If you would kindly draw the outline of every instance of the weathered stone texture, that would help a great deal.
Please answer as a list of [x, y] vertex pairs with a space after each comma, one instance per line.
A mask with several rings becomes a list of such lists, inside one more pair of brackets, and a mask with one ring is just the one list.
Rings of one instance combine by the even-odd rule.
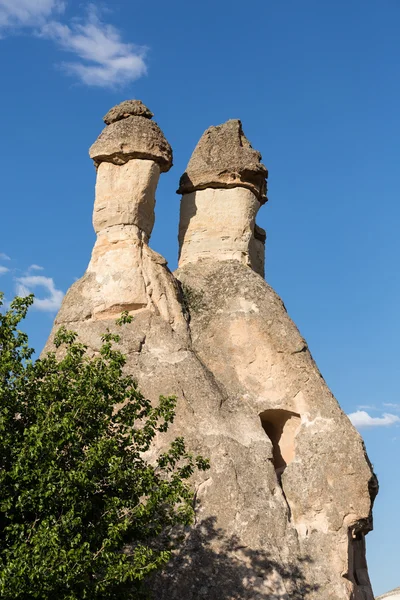
[[185, 172], [181, 178], [178, 193], [185, 194], [210, 187], [229, 188], [240, 186], [249, 189], [256, 195], [260, 202], [266, 202], [266, 179], [268, 175], [267, 169], [261, 162], [261, 154], [253, 149], [243, 132], [241, 121], [237, 120], [230, 120], [223, 124], [207, 129], [196, 146]]
[[264, 251], [257, 247], [257, 242], [254, 237], [255, 220], [260, 204], [253, 192], [243, 187], [236, 187], [231, 189], [219, 189], [209, 188], [186, 194], [182, 197], [179, 230], [179, 244], [180, 248], [179, 265], [182, 266], [190, 262], [195, 262], [200, 259], [212, 257], [219, 260], [235, 259], [251, 267], [262, 276], [264, 276]]
[[[137, 379], [143, 392], [154, 401], [161, 394], [176, 394], [179, 399], [175, 423], [168, 436], [183, 435], [192, 451], [211, 458], [211, 470], [195, 477], [197, 505], [196, 527], [188, 533], [180, 552], [166, 572], [154, 582], [154, 597], [160, 600], [188, 600], [229, 598], [246, 600], [296, 599], [322, 600], [373, 600], [364, 558], [363, 537], [370, 527], [372, 473], [360, 437], [341, 410], [321, 377], [303, 340], [273, 290], [252, 270], [236, 261], [207, 260], [185, 266], [176, 273], [192, 297], [190, 329], [176, 328], [151, 307], [132, 312], [135, 320], [123, 330], [122, 351], [128, 355], [128, 369]], [[63, 324], [78, 331], [81, 340], [93, 350], [99, 350], [101, 333], [108, 327], [115, 329], [113, 320], [85, 320], [82, 307], [91, 303], [84, 291], [87, 284], [84, 278], [72, 287], [57, 318], [56, 327]], [[174, 297], [175, 288], [172, 278], [164, 281], [164, 290], [170, 285], [170, 297]]]
[[243, 132], [241, 122], [237, 120], [231, 120], [219, 126], [210, 128], [204, 133], [194, 151], [185, 172], [181, 178], [179, 192], [183, 194], [181, 203], [179, 233], [179, 266], [205, 258], [212, 257], [217, 260], [226, 260], [235, 259], [250, 267], [264, 278], [265, 232], [255, 224], [255, 219], [262, 202], [265, 201], [267, 169], [261, 162], [261, 154], [252, 148]]
[[111, 108], [103, 118], [104, 122], [108, 125], [122, 119], [126, 118], [130, 116], [139, 116], [144, 117], [150, 119], [154, 116], [152, 112], [139, 100], [127, 100]]
[[[303, 596], [313, 598], [356, 598], [373, 600], [363, 552], [363, 536], [371, 529], [371, 501], [376, 483], [366, 456], [362, 440], [338, 405], [320, 374], [308, 350], [306, 343], [289, 317], [280, 299], [266, 283], [249, 269], [235, 261], [220, 262], [204, 260], [180, 268], [176, 275], [192, 292], [193, 296], [202, 298], [199, 309], [192, 312], [190, 325], [193, 348], [202, 363], [211, 371], [228, 398], [224, 407], [231, 412], [231, 428], [236, 428], [239, 443], [253, 449], [250, 453], [261, 453], [267, 462], [260, 466], [259, 477], [263, 476], [268, 463], [275, 466], [276, 475], [268, 475], [275, 491], [259, 499], [256, 489], [250, 487], [260, 481], [254, 473], [247, 472], [239, 457], [230, 456], [235, 465], [238, 486], [242, 491], [248, 488], [248, 496], [241, 505], [234, 508], [235, 521], [227, 525], [227, 531], [252, 531], [251, 522], [257, 522], [259, 537], [253, 529], [251, 547], [258, 538], [262, 547], [275, 557], [273, 546], [276, 542], [275, 517], [268, 514], [280, 491], [287, 505], [287, 514], [281, 509], [281, 519], [287, 519], [286, 537], [292, 532], [296, 541], [287, 552], [302, 562], [307, 581], [317, 588]], [[263, 433], [270, 448], [268, 453], [252, 445]], [[261, 502], [250, 518], [244, 516], [242, 506], [253, 506]], [[263, 518], [270, 530], [263, 532]]]
[[172, 150], [161, 130], [155, 122], [141, 116], [129, 116], [107, 125], [96, 141], [91, 147], [89, 153], [96, 166], [103, 162], [109, 162], [120, 165], [125, 163], [132, 159], [146, 159], [153, 160], [159, 164], [161, 172], [167, 172], [172, 167]]
[[97, 172], [96, 189], [96, 196], [93, 217], [93, 224], [96, 234], [107, 227], [117, 225], [134, 225], [144, 231], [147, 236], [151, 235], [154, 223], [155, 194], [160, 174], [160, 168], [156, 162], [149, 160], [133, 159], [121, 166], [106, 162], [101, 163]]

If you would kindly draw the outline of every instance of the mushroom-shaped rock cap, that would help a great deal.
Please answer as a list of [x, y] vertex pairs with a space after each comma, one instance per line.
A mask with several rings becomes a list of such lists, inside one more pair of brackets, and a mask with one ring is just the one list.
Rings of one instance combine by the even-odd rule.
[[[162, 173], [168, 171], [172, 165], [172, 149], [158, 125], [150, 119], [151, 112], [139, 101], [126, 101], [111, 109], [104, 118], [111, 123], [105, 127], [88, 152], [97, 167], [102, 162], [109, 162], [120, 165], [125, 163], [132, 159], [145, 159], [157, 162]], [[139, 111], [143, 111], [139, 117]], [[134, 115], [132, 111], [136, 111]]]
[[208, 128], [199, 141], [192, 155], [185, 172], [180, 179], [180, 184], [177, 193], [184, 194], [210, 187], [215, 188], [223, 188], [244, 187], [250, 189], [263, 204], [266, 200], [266, 179], [268, 175], [267, 169], [261, 162], [261, 154], [253, 148], [243, 133], [241, 120], [230, 120], [223, 124]]
[[104, 122], [108, 125], [115, 122], [130, 116], [139, 116], [144, 117], [150, 119], [154, 116], [152, 112], [139, 100], [126, 100], [117, 105], [110, 109], [107, 113], [103, 118]]

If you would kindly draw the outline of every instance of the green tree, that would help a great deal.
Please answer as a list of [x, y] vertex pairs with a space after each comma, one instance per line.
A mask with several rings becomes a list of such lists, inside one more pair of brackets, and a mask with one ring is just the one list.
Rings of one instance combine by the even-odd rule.
[[[62, 600], [138, 598], [145, 594], [147, 577], [167, 563], [171, 552], [170, 530], [173, 526], [190, 524], [193, 514], [193, 495], [188, 480], [196, 468], [208, 469], [207, 460], [187, 454], [183, 438], [177, 438], [153, 465], [143, 457], [158, 432], [165, 432], [174, 417], [175, 397], [161, 397], [155, 408], [140, 393], [134, 380], [123, 373], [125, 358], [114, 346], [119, 337], [106, 331], [99, 356], [89, 357], [85, 346], [76, 340], [76, 334], [61, 328], [54, 339], [56, 347], [63, 347], [63, 358], [58, 359], [53, 352], [33, 362], [26, 334], [17, 329], [34, 298], [15, 298], [8, 310], [0, 312], [0, 595], [3, 600], [20, 599]], [[125, 313], [117, 323], [122, 326], [129, 318]]]

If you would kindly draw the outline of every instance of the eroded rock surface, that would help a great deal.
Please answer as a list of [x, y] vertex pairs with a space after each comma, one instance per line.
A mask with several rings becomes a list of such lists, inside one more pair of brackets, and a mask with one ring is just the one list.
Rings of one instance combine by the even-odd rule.
[[[264, 244], [266, 234], [254, 224], [260, 199], [248, 186], [213, 185], [183, 194], [180, 235], [182, 265], [174, 277], [167, 268], [165, 260], [147, 246], [154, 221], [155, 192], [161, 167], [155, 150], [152, 158], [135, 156], [115, 165], [112, 148], [99, 163], [93, 223], [98, 236], [87, 272], [66, 294], [46, 349], [52, 348], [53, 332], [62, 324], [75, 331], [91, 351], [98, 351], [105, 328], [122, 333], [121, 349], [127, 356], [127, 369], [136, 378], [143, 393], [156, 402], [160, 394], [174, 394], [179, 398], [174, 426], [153, 448], [155, 456], [169, 439], [182, 434], [191, 450], [210, 458], [211, 470], [195, 475], [196, 523], [185, 535], [178, 551], [166, 572], [153, 581], [153, 595], [159, 600], [301, 600], [374, 600], [366, 566], [364, 537], [371, 527], [371, 509], [377, 486], [361, 439], [327, 387], [298, 330], [288, 316], [281, 300], [261, 277], [260, 259], [251, 258], [251, 240]], [[114, 321], [122, 310], [129, 310], [134, 320], [121, 331]], [[146, 116], [127, 116], [107, 127], [135, 119], [151, 122]], [[129, 148], [138, 146], [136, 138], [125, 139]], [[255, 254], [263, 255], [263, 245], [258, 245]]]
[[[287, 314], [282, 302], [272, 289], [252, 270], [236, 261], [203, 260], [180, 268], [176, 275], [196, 300], [190, 323], [192, 346], [201, 362], [210, 370], [227, 396], [221, 412], [228, 411], [231, 431], [235, 430], [239, 446], [230, 450], [230, 457], [235, 465], [237, 485], [241, 493], [231, 514], [226, 506], [225, 515], [230, 514], [232, 520], [224, 527], [239, 536], [246, 548], [254, 549], [256, 544], [271, 557], [276, 558], [275, 545], [282, 534], [276, 524], [276, 520], [285, 522], [286, 555], [295, 561], [307, 584], [311, 585], [302, 596], [277, 595], [278, 598], [373, 599], [365, 559], [364, 536], [371, 528], [371, 504], [376, 492], [376, 481], [365, 453], [362, 440], [340, 408], [324, 381], [308, 350], [306, 343]], [[271, 487], [269, 492], [258, 487], [265, 477]], [[270, 598], [274, 596], [249, 595], [249, 598]], [[249, 451], [244, 461], [241, 455], [245, 448]], [[281, 497], [285, 506], [278, 504]], [[268, 453], [262, 442], [267, 443]]]
[[127, 101], [111, 109], [105, 118], [110, 122], [90, 149], [90, 154], [98, 168], [96, 184], [93, 224], [97, 237], [88, 268], [83, 278], [73, 285], [64, 302], [57, 318], [57, 322], [104, 320], [118, 315], [124, 310], [131, 312], [148, 310], [160, 315], [174, 328], [186, 328], [186, 324], [178, 298], [179, 290], [164, 258], [149, 248], [148, 243], [154, 223], [155, 194], [161, 170], [168, 170], [172, 163], [172, 151], [161, 130], [149, 118], [152, 114], [141, 101]]
[[179, 266], [205, 258], [213, 258], [217, 260], [226, 260], [235, 259], [247, 265], [264, 277], [265, 231], [256, 225], [255, 219], [262, 202], [265, 201], [267, 169], [261, 162], [261, 154], [252, 148], [243, 132], [241, 122], [237, 120], [231, 120], [219, 126], [210, 128], [204, 133], [195, 149], [185, 172], [181, 178], [179, 193], [183, 193], [181, 202], [179, 232]]
[[241, 121], [234, 118], [221, 125], [211, 127], [205, 131], [194, 151], [185, 172], [181, 178], [178, 193], [185, 194], [210, 187], [229, 188], [240, 186], [249, 189], [256, 195], [260, 202], [266, 202], [266, 180], [268, 173], [266, 168], [261, 162], [261, 154], [253, 149], [243, 132]]
[[[264, 254], [265, 238], [260, 237], [266, 233], [255, 225], [255, 218], [260, 206], [258, 199], [250, 190], [242, 187], [236, 187], [231, 189], [217, 188], [209, 188], [183, 195], [181, 205], [181, 213], [179, 227], [179, 239], [180, 249], [179, 262], [180, 266], [205, 258], [215, 257], [221, 260], [235, 259], [251, 267], [262, 276], [264, 276]], [[254, 236], [256, 226], [259, 237]]]
[[120, 166], [132, 159], [149, 159], [158, 163], [161, 172], [167, 172], [172, 166], [172, 150], [158, 125], [148, 117], [153, 114], [140, 102], [141, 107], [135, 104], [133, 108], [118, 105], [109, 111], [105, 117], [105, 121], [109, 123], [89, 150], [90, 157], [94, 160], [96, 168], [102, 162], [110, 162]]
[[108, 125], [114, 122], [121, 120], [130, 116], [140, 116], [145, 117], [150, 119], [155, 115], [139, 100], [126, 100], [115, 106], [111, 108], [103, 118], [104, 122]]

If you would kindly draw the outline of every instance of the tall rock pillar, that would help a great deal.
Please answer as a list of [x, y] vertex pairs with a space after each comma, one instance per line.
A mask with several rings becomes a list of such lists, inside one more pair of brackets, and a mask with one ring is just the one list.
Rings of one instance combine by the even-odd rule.
[[[260, 558], [260, 580], [256, 574], [256, 559], [248, 575], [253, 583], [236, 595], [234, 589], [227, 596], [209, 586], [207, 598], [217, 597], [258, 599], [373, 600], [365, 555], [365, 536], [372, 527], [372, 506], [378, 487], [360, 436], [344, 414], [321, 376], [305, 341], [289, 317], [281, 300], [261, 276], [263, 251], [255, 223], [256, 213], [265, 196], [266, 169], [244, 136], [239, 121], [229, 121], [222, 126], [209, 128], [201, 138], [181, 179], [180, 263], [176, 275], [194, 298], [200, 298], [191, 313], [190, 327], [193, 349], [227, 396], [219, 411], [220, 432], [224, 414], [233, 440], [222, 442], [217, 478], [212, 474], [212, 483], [198, 494], [199, 505], [206, 514], [214, 514], [221, 529], [232, 534], [245, 555]], [[289, 566], [268, 576], [268, 560], [276, 561]], [[235, 484], [224, 459], [223, 446], [234, 471]], [[221, 479], [225, 482], [226, 504], [219, 495]], [[198, 598], [187, 593], [184, 598]], [[236, 566], [244, 567], [245, 559]]]
[[235, 259], [249, 266], [264, 277], [264, 261], [265, 231], [256, 225], [255, 218], [260, 207], [266, 200], [266, 184], [267, 170], [261, 162], [261, 154], [254, 150], [244, 134], [240, 120], [231, 120], [219, 126], [209, 128], [202, 136], [181, 179], [178, 191], [182, 196], [179, 232], [180, 255], [179, 266], [205, 258], [224, 260]]
[[123, 311], [137, 314], [141, 311], [149, 311], [160, 315], [166, 321], [174, 326], [187, 328], [178, 299], [179, 294], [174, 279], [166, 267], [166, 260], [151, 249], [148, 244], [154, 223], [155, 195], [160, 173], [168, 171], [172, 165], [172, 150], [158, 125], [151, 120], [153, 115], [139, 100], [124, 101], [110, 110], [104, 118], [106, 126], [89, 151], [97, 170], [93, 224], [97, 237], [86, 273], [70, 290], [57, 317], [56, 323], [87, 322], [114, 319]]

